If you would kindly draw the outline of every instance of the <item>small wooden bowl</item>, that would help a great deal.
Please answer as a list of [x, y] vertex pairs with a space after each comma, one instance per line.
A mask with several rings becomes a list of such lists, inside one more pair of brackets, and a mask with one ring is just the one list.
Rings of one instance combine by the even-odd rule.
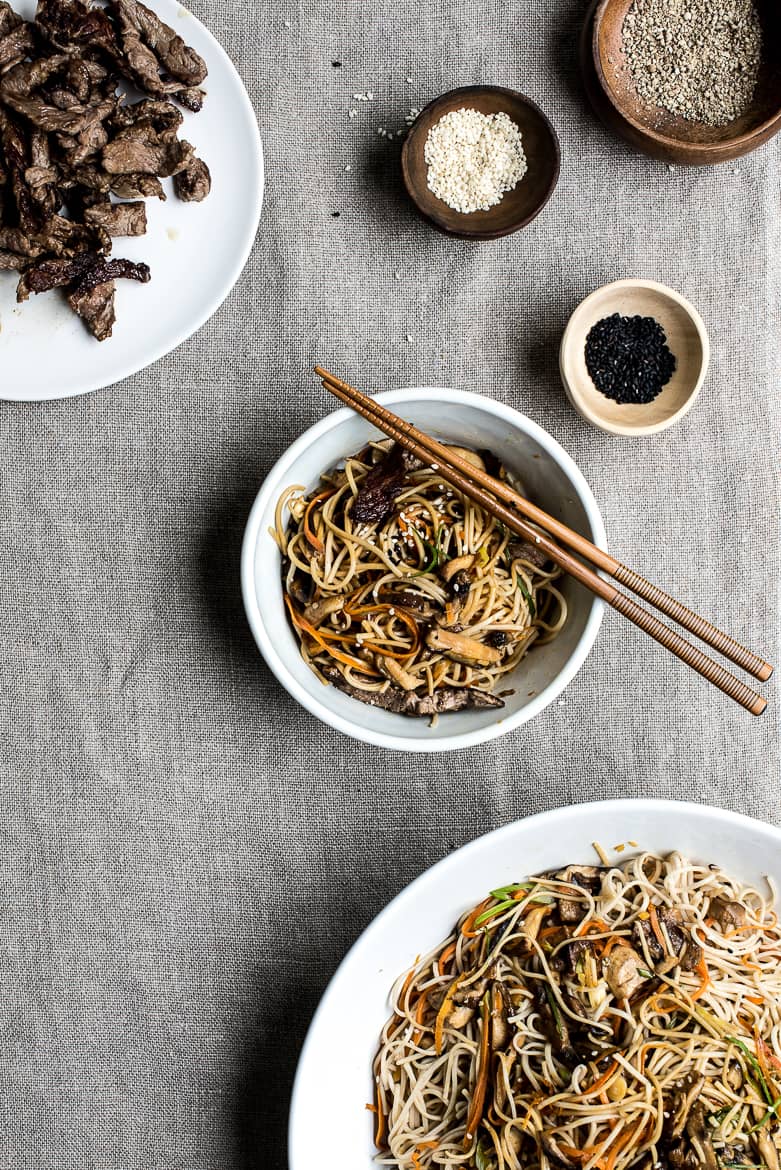
[[[702, 319], [692, 304], [673, 289], [651, 281], [629, 279], [611, 283], [595, 291], [580, 304], [571, 317], [563, 336], [560, 349], [560, 371], [567, 397], [581, 416], [598, 428], [612, 434], [634, 436], [654, 434], [668, 428], [681, 419], [692, 407], [699, 393], [708, 368], [710, 353], [709, 339]], [[586, 339], [593, 325], [614, 312], [624, 316], [646, 316], [655, 318], [665, 331], [668, 346], [676, 359], [676, 370], [657, 398], [648, 404], [618, 404], [597, 390], [587, 370], [585, 358]]]
[[716, 127], [690, 121], [647, 103], [639, 96], [623, 51], [622, 27], [633, 0], [594, 0], [584, 26], [581, 44], [581, 62], [586, 91], [595, 111], [605, 124], [645, 154], [677, 165], [707, 165], [731, 160], [749, 153], [766, 142], [781, 130], [781, 7], [776, 0], [756, 0], [764, 31], [763, 62], [759, 85], [750, 109], [742, 116], [724, 126]]
[[[516, 232], [531, 222], [539, 213], [551, 197], [558, 181], [560, 165], [560, 149], [557, 135], [549, 119], [532, 100], [513, 90], [492, 86], [472, 86], [452, 90], [429, 103], [416, 119], [404, 141], [401, 157], [402, 172], [407, 192], [420, 213], [442, 232], [458, 237], [480, 240], [491, 240]], [[424, 158], [425, 145], [431, 127], [446, 114], [464, 108], [474, 109], [485, 115], [505, 112], [520, 130], [529, 169], [516, 187], [505, 194], [498, 204], [486, 211], [463, 213], [454, 210], [434, 195], [427, 185], [427, 165]]]

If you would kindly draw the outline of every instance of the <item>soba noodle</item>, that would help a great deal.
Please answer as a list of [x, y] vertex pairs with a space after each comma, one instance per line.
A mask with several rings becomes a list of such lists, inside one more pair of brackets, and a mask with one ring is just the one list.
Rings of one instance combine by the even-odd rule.
[[[515, 538], [498, 521], [445, 483], [435, 469], [400, 463], [398, 449], [376, 442], [323, 477], [317, 490], [305, 496], [301, 487], [289, 487], [278, 500], [274, 534], [282, 553], [286, 604], [306, 661], [318, 675], [363, 701], [412, 715], [430, 715], [471, 706], [504, 706], [496, 693], [504, 676], [512, 672], [532, 646], [554, 639], [567, 620], [567, 603], [555, 583], [560, 571], [538, 554], [538, 549]], [[392, 496], [385, 497], [373, 486], [378, 476], [395, 476]], [[358, 523], [353, 514], [359, 501], [365, 502], [379, 518]], [[384, 469], [395, 459], [396, 471]]]
[[781, 1145], [781, 937], [772, 894], [741, 885], [714, 865], [699, 865], [675, 853], [664, 859], [646, 852], [618, 867], [574, 867], [497, 890], [461, 919], [452, 934], [396, 981], [392, 994], [394, 1013], [384, 1028], [374, 1067], [377, 1162], [405, 1170], [466, 1166], [475, 1170], [639, 1170], [643, 1168], [728, 1170], [750, 1166], [778, 1170]]

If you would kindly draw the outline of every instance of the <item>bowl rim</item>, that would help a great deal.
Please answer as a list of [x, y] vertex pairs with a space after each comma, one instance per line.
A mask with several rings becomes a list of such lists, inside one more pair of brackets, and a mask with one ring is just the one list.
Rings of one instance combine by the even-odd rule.
[[[692, 408], [700, 393], [709, 369], [711, 352], [709, 336], [703, 319], [693, 303], [675, 289], [656, 281], [642, 278], [623, 278], [603, 285], [594, 290], [577, 305], [570, 316], [562, 336], [559, 348], [559, 366], [561, 378], [568, 400], [581, 417], [605, 433], [626, 437], [639, 437], [660, 433], [679, 422]], [[631, 289], [642, 288], [649, 289], [674, 302], [686, 312], [695, 328], [702, 348], [702, 359], [697, 379], [686, 399], [674, 413], [660, 422], [642, 425], [621, 424], [608, 421], [596, 410], [591, 408], [571, 382], [565, 361], [565, 352], [568, 348], [575, 330], [576, 318], [587, 305], [607, 290]]]
[[[249, 513], [242, 545], [241, 560], [241, 588], [246, 615], [255, 641], [269, 668], [287, 692], [320, 721], [352, 738], [378, 747], [417, 753], [457, 750], [482, 744], [518, 729], [551, 704], [573, 679], [585, 662], [595, 642], [604, 614], [604, 604], [593, 596], [584, 628], [568, 660], [555, 678], [521, 710], [471, 732], [455, 734], [434, 730], [430, 737], [418, 738], [376, 731], [335, 713], [306, 690], [290, 673], [267, 631], [255, 585], [255, 555], [264, 515], [275, 502], [292, 466], [301, 454], [313, 446], [327, 433], [355, 416], [350, 408], [342, 407], [321, 418], [288, 447], [268, 472]], [[592, 491], [574, 460], [544, 428], [510, 406], [473, 392], [444, 387], [416, 386], [381, 392], [374, 397], [385, 405], [402, 404], [425, 397], [428, 401], [472, 407], [501, 419], [511, 427], [529, 436], [553, 458], [570, 482], [587, 517], [594, 544], [607, 551], [607, 539], [602, 515]]]
[[[403, 181], [407, 194], [420, 215], [442, 233], [454, 238], [488, 241], [503, 238], [525, 228], [541, 213], [554, 194], [559, 182], [561, 167], [561, 147], [559, 138], [553, 123], [538, 103], [528, 96], [507, 86], [476, 84], [456, 87], [441, 94], [430, 101], [420, 110], [404, 138], [400, 158]], [[445, 224], [437, 214], [427, 211], [421, 206], [409, 172], [409, 160], [410, 144], [422, 118], [457, 95], [473, 95], [487, 92], [506, 95], [532, 109], [540, 118], [547, 130], [552, 143], [555, 166], [552, 178], [544, 197], [531, 213], [505, 228], [497, 229], [470, 230], [466, 223], [463, 229], [456, 229]]]
[[387, 920], [392, 918], [398, 904], [419, 890], [423, 891], [433, 875], [460, 868], [464, 860], [483, 849], [512, 838], [522, 824], [532, 831], [535, 825], [548, 836], [554, 835], [557, 825], [575, 813], [586, 817], [631, 814], [635, 820], [642, 820], [644, 814], [668, 814], [671, 818], [694, 817], [706, 833], [709, 825], [732, 825], [736, 823], [774, 839], [781, 847], [781, 827], [737, 811], [698, 801], [648, 797], [619, 797], [608, 799], [563, 804], [509, 822], [469, 840], [424, 870], [386, 903], [352, 943], [328, 981], [310, 1021], [298, 1058], [288, 1113], [287, 1137], [289, 1170], [300, 1170], [304, 1163], [298, 1154], [300, 1125], [297, 1121], [303, 1103], [301, 1099], [305, 1089], [304, 1076], [310, 1053], [317, 1043], [320, 1020], [327, 1015], [331, 999], [336, 995], [343, 976], [383, 931]]
[[586, 21], [592, 20], [591, 50], [594, 67], [600, 87], [616, 113], [629, 125], [639, 133], [663, 148], [682, 150], [690, 149], [699, 153], [713, 155], [716, 161], [721, 153], [732, 150], [736, 147], [749, 146], [755, 138], [764, 134], [775, 126], [777, 130], [781, 129], [781, 108], [754, 128], [739, 135], [715, 142], [690, 143], [682, 139], [661, 133], [632, 117], [619, 102], [603, 68], [599, 46], [599, 31], [605, 11], [618, 0], [594, 0], [592, 14], [587, 13]]

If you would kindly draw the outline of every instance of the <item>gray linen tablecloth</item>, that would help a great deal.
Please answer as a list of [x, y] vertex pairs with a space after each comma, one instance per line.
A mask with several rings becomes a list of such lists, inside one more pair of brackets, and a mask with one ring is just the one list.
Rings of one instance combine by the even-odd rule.
[[[673, 170], [633, 153], [596, 123], [581, 95], [576, 48], [584, 0], [458, 3], [445, 0], [250, 2], [196, 0], [194, 7], [234, 58], [255, 103], [266, 151], [267, 193], [257, 247], [236, 289], [210, 323], [175, 353], [120, 385], [61, 404], [0, 406], [0, 637], [0, 882], [0, 1167], [16, 1170], [275, 1170], [285, 1164], [284, 1122], [297, 1051], [318, 996], [347, 947], [387, 900], [427, 866], [474, 836], [519, 816], [562, 803], [618, 795], [663, 795], [720, 804], [780, 823], [776, 691], [766, 717], [753, 720], [614, 615], [607, 615], [596, 649], [564, 698], [523, 730], [479, 749], [446, 756], [403, 757], [354, 743], [314, 721], [283, 693], [258, 656], [243, 616], [238, 578], [240, 541], [248, 510], [269, 466], [302, 430], [332, 408], [309, 371], [318, 359], [367, 389], [425, 383], [476, 389], [515, 406], [546, 427], [579, 462], [603, 510], [611, 545], [626, 561], [753, 646], [777, 658], [777, 503], [779, 364], [779, 144], [714, 170]], [[399, 184], [398, 145], [377, 134], [443, 90], [483, 80], [520, 88], [545, 107], [562, 137], [563, 173], [554, 201], [527, 231], [496, 244], [470, 244], [443, 238], [414, 217]], [[557, 375], [557, 343], [570, 310], [594, 287], [627, 274], [660, 279], [698, 304], [712, 335], [713, 362], [701, 400], [681, 425], [652, 440], [614, 440], [589, 428], [569, 409]]]

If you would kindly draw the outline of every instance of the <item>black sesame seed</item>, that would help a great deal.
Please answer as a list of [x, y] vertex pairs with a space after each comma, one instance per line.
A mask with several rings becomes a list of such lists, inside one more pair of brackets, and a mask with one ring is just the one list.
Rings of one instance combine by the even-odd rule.
[[607, 397], [619, 403], [647, 404], [656, 398], [670, 379], [676, 368], [676, 360], [666, 344], [667, 339], [663, 328], [654, 318], [637, 316], [625, 317], [616, 313], [595, 323], [586, 339], [585, 354], [587, 369], [597, 389]]
[[341, 68], [342, 64], [342, 62], [338, 60], [333, 60], [332, 63], [332, 67], [337, 68]]
[[338, 211], [334, 211], [336, 212], [331, 213], [333, 218], [339, 218], [341, 213]]

